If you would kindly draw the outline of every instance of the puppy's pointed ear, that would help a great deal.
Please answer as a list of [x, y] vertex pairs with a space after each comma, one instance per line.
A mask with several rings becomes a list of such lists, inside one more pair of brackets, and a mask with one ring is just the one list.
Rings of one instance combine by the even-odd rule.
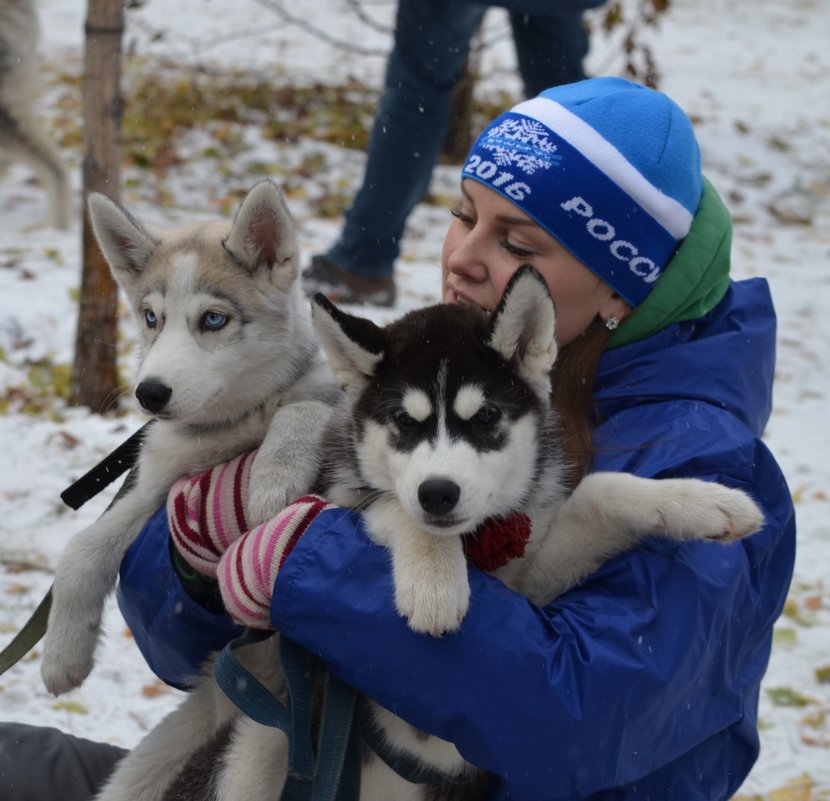
[[338, 383], [347, 389], [361, 387], [373, 376], [385, 352], [385, 342], [383, 330], [371, 321], [342, 312], [323, 295], [318, 293], [312, 300], [312, 319], [316, 333]]
[[554, 338], [555, 316], [554, 305], [546, 283], [539, 273], [530, 265], [523, 265], [510, 279], [499, 305], [491, 317], [489, 345], [509, 361], [515, 361], [523, 378], [533, 384], [546, 394], [549, 390], [548, 380], [557, 355], [557, 346]]
[[148, 232], [140, 222], [131, 215], [119, 204], [100, 193], [90, 193], [87, 203], [90, 219], [95, 236], [117, 282], [128, 292], [147, 265], [153, 253], [160, 243], [157, 239]]
[[268, 179], [256, 184], [244, 199], [237, 213], [229, 233], [223, 244], [234, 259], [252, 273], [261, 268], [270, 269], [275, 280], [293, 281], [299, 270], [299, 256], [294, 225], [281, 192], [275, 184]]

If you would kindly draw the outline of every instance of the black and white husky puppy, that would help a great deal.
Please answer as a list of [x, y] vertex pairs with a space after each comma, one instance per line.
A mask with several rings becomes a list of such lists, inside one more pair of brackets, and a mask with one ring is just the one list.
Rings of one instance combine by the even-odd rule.
[[368, 534], [392, 552], [396, 605], [413, 630], [438, 635], [457, 629], [467, 610], [469, 593], [462, 535], [474, 533], [484, 521], [522, 511], [532, 519], [531, 533], [524, 555], [494, 572], [509, 585], [542, 606], [574, 585], [610, 558], [650, 535], [727, 542], [755, 532], [762, 523], [762, 513], [745, 493], [695, 479], [652, 480], [621, 473], [592, 473], [569, 493], [560, 427], [550, 399], [551, 373], [557, 353], [554, 306], [544, 281], [532, 267], [525, 266], [514, 275], [492, 317], [471, 306], [440, 305], [411, 313], [383, 329], [341, 312], [320, 295], [312, 312], [315, 328], [339, 383], [347, 389], [347, 400], [336, 409], [327, 443], [332, 452], [323, 460], [323, 486], [326, 496], [342, 506], [364, 506]]
[[[391, 551], [397, 608], [414, 630], [437, 636], [458, 628], [469, 606], [469, 589], [462, 536], [475, 532], [483, 522], [521, 511], [533, 522], [524, 555], [494, 571], [508, 585], [542, 605], [576, 584], [606, 560], [651, 535], [728, 542], [758, 530], [764, 517], [753, 501], [742, 492], [694, 479], [651, 480], [620, 473], [591, 474], [570, 493], [558, 422], [550, 401], [551, 372], [556, 356], [554, 307], [544, 281], [533, 268], [526, 266], [516, 273], [492, 317], [473, 307], [439, 305], [412, 312], [385, 327], [345, 313], [319, 295], [313, 305], [313, 324], [332, 368], [346, 395], [329, 422], [318, 490], [335, 503], [363, 509], [368, 536]], [[283, 734], [240, 716], [189, 762], [163, 798], [167, 801], [239, 801], [278, 796], [285, 780], [287, 742]], [[453, 744], [419, 731], [369, 699], [372, 720], [392, 749], [450, 776], [479, 778], [479, 770], [465, 762]], [[477, 782], [439, 787], [413, 784], [403, 779], [366, 747], [361, 770], [360, 801], [415, 801], [475, 798]], [[189, 732], [167, 730], [166, 741], [187, 740]]]

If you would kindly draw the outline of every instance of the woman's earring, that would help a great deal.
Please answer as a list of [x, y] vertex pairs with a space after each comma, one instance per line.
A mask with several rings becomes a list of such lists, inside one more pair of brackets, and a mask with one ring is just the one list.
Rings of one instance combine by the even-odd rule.
[[608, 330], [612, 331], [616, 330], [619, 326], [620, 320], [613, 315], [605, 320], [605, 325]]

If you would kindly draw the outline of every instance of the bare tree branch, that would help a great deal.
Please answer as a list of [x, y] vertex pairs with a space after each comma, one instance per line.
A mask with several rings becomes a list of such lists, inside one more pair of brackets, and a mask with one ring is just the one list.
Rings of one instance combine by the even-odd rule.
[[342, 50], [368, 56], [383, 56], [387, 55], [387, 49], [369, 48], [360, 47], [352, 42], [336, 38], [324, 30], [310, 23], [305, 19], [289, 12], [279, 0], [255, 0], [259, 5], [270, 10], [275, 13], [286, 22], [299, 28], [332, 46]]
[[382, 25], [366, 13], [360, 0], [346, 0], [346, 4], [354, 13], [360, 21], [377, 32], [392, 35], [393, 29], [389, 27]]

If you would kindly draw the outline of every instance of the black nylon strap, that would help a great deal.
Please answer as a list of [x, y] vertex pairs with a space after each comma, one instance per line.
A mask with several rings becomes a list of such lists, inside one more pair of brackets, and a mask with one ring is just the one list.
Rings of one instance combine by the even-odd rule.
[[152, 421], [143, 426], [101, 461], [62, 492], [60, 497], [71, 509], [76, 510], [123, 474], [127, 470], [134, 466], [139, 456], [141, 444]]

